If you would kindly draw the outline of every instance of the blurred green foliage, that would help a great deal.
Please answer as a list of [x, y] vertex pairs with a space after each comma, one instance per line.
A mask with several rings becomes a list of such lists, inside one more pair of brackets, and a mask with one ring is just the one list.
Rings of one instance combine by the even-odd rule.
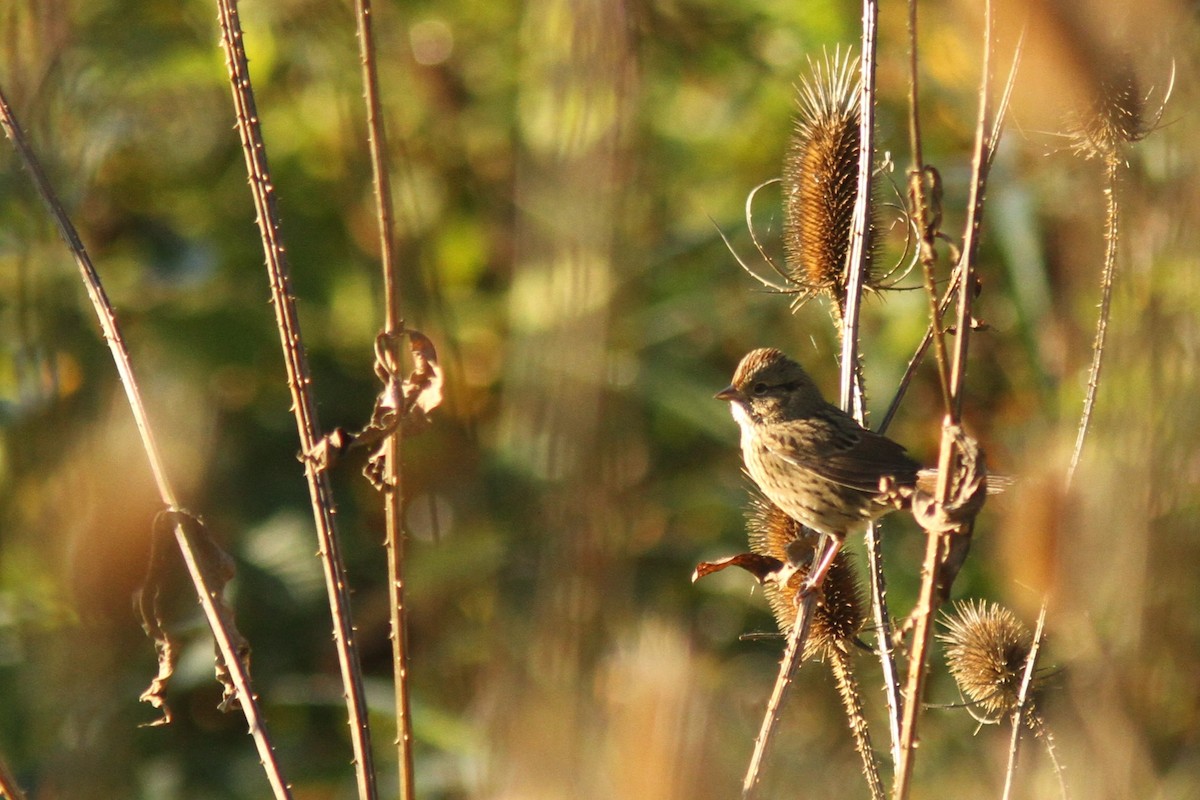
[[[817, 301], [795, 312], [740, 270], [716, 231], [766, 275], [741, 219], [747, 191], [778, 174], [794, 106], [792, 84], [821, 48], [858, 45], [859, 8], [847, 3], [686, 0], [642, 3], [377, 2], [376, 23], [392, 151], [406, 321], [435, 340], [450, 383], [434, 429], [405, 443], [412, 675], [421, 797], [733, 797], [775, 672], [778, 644], [738, 640], [775, 624], [746, 576], [723, 574], [689, 585], [695, 562], [740, 551], [747, 480], [740, 475], [736, 428], [712, 397], [746, 349], [771, 343], [799, 356], [833, 393], [835, 337]], [[1046, 714], [1079, 797], [1188, 796], [1200, 779], [1197, 586], [1197, 313], [1196, 17], [1189, 4], [1036, 3], [1005, 9], [998, 50], [1006, 64], [1022, 17], [1033, 20], [1008, 132], [993, 174], [986, 219], [979, 314], [992, 328], [973, 337], [967, 417], [995, 469], [1016, 476], [1017, 488], [987, 508], [958, 593], [1002, 598], [1032, 624], [1043, 589], [1053, 588], [1048, 662], [1067, 667]], [[349, 748], [324, 593], [256, 230], [210, 2], [11, 0], [0, 9], [0, 82], [79, 228], [118, 311], [160, 439], [185, 499], [239, 563], [232, 590], [279, 757], [300, 798], [352, 797]], [[170, 728], [138, 729], [154, 715], [135, 699], [154, 672], [153, 652], [131, 613], [129, 597], [143, 574], [156, 500], [124, 399], [75, 270], [13, 152], [0, 153], [0, 751], [34, 798], [249, 798], [268, 792], [240, 715], [218, 714], [210, 638], [181, 580], [175, 622], [189, 643], [169, 698], [178, 715]], [[382, 314], [358, 61], [350, 3], [245, 0], [241, 12], [323, 426], [361, 427], [373, 403], [372, 345]], [[1110, 29], [1156, 100], [1174, 64], [1176, 88], [1160, 129], [1131, 151], [1119, 185], [1123, 206], [1120, 276], [1100, 407], [1075, 496], [1058, 493], [1083, 393], [1102, 249], [1102, 170], [1073, 156], [1061, 136], [1094, 65], [1083, 54]], [[922, 2], [922, 94], [926, 155], [946, 180], [945, 230], [957, 240], [964, 216], [982, 26], [975, 3]], [[384, 787], [390, 793], [391, 676], [380, 501], [350, 462], [334, 476]], [[767, 784], [778, 793], [862, 785], [827, 674], [816, 664], [804, 669]], [[923, 797], [996, 795], [1006, 735], [952, 711], [928, 712], [917, 779]], [[882, 412], [927, 321], [923, 296], [903, 290], [867, 301], [862, 338], [873, 411]], [[879, 150], [890, 153], [897, 185], [908, 165], [905, 17], [890, 5], [881, 20]], [[940, 415], [934, 373], [925, 365], [891, 433], [927, 461], [937, 449]], [[910, 522], [898, 522], [885, 537], [894, 611], [911, 606], [923, 544]], [[778, 259], [778, 189], [767, 186], [754, 207], [757, 230]], [[1053, 796], [1046, 758], [1030, 745], [1022, 780], [1026, 796]], [[884, 260], [902, 260], [904, 224], [891, 212]], [[939, 669], [930, 700], [957, 700]]]

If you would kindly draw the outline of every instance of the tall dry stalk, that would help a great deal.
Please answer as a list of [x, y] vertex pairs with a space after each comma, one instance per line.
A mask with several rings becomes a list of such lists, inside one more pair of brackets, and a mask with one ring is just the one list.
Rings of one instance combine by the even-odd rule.
[[[162, 456], [134, 374], [132, 363], [112, 305], [83, 243], [27, 141], [2, 89], [0, 89], [0, 123], [25, 166], [78, 266], [126, 395], [162, 502], [169, 511], [179, 513], [182, 509]], [[243, 652], [244, 642], [232, 627], [212, 580], [204, 566], [204, 557], [197, 553], [181, 512], [175, 517], [172, 528], [185, 565], [208, 623], [213, 632], [229, 680], [235, 688], [237, 700], [245, 716], [273, 793], [278, 798], [291, 798], [290, 789], [277, 760], [261, 713]]]
[[[956, 484], [967, 478], [963, 471], [975, 467], [982, 470], [983, 464], [976, 465], [961, 432], [964, 386], [976, 283], [975, 274], [988, 174], [1001, 129], [992, 112], [991, 64], [993, 45], [993, 11], [990, 0], [984, 6], [983, 50], [977, 119], [968, 206], [960, 268], [956, 331], [952, 361], [939, 367], [939, 374], [949, 373], [949, 382], [938, 468], [939, 472], [934, 504], [940, 516], [948, 512]], [[962, 548], [969, 544], [976, 508], [959, 519], [947, 518], [944, 528], [927, 528], [927, 544], [918, 603], [912, 614], [915, 622], [909, 654], [901, 732], [900, 756], [893, 782], [893, 798], [903, 800], [909, 793], [934, 618], [940, 601], [939, 590], [943, 583], [942, 570], [954, 548]], [[931, 293], [931, 327], [940, 326], [935, 298]]]
[[[397, 734], [396, 739], [400, 799], [409, 800], [415, 796], [412, 731], [408, 673], [407, 610], [405, 599], [402, 469], [402, 425], [396, 425], [386, 439], [381, 487], [384, 497], [385, 541], [387, 556], [390, 629], [393, 653], [393, 672]], [[376, 202], [385, 305], [384, 331], [381, 341], [393, 366], [400, 366], [404, 323], [400, 308], [399, 268], [396, 262], [393, 209], [386, 132], [380, 93], [370, 0], [356, 0], [355, 7], [367, 115], [368, 137]]]
[[236, 0], [218, 0], [221, 34], [235, 110], [235, 117], [245, 159], [262, 242], [295, 418], [318, 537], [318, 551], [322, 565], [333, 625], [333, 633], [346, 701], [359, 800], [373, 800], [377, 793], [367, 709], [344, 563], [341, 554], [332, 489], [325, 469], [310, 455], [321, 438], [311, 378], [291, 285], [291, 279], [259, 117], [255, 103]]
[[[842, 407], [861, 421], [864, 412], [860, 388], [855, 381], [858, 352], [859, 315], [867, 265], [871, 186], [873, 171], [875, 56], [879, 5], [873, 0], [863, 0], [863, 40], [861, 66], [859, 157], [857, 192], [850, 231], [850, 251], [846, 273], [846, 295], [843, 318], [841, 392]], [[789, 690], [802, 659], [815, 608], [815, 593], [810, 593], [799, 603], [793, 624], [742, 785], [742, 798], [753, 798]], [[815, 549], [813, 564], [818, 564], [827, 542]]]

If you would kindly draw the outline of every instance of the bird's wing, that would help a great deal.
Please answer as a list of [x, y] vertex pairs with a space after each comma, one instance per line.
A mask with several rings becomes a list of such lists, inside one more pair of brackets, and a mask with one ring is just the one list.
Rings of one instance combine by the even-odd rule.
[[831, 405], [812, 417], [764, 426], [759, 432], [766, 447], [776, 456], [833, 483], [871, 494], [878, 493], [880, 478], [890, 475], [899, 485], [913, 485], [920, 465], [908, 456], [904, 448], [891, 439], [860, 427], [854, 420]]

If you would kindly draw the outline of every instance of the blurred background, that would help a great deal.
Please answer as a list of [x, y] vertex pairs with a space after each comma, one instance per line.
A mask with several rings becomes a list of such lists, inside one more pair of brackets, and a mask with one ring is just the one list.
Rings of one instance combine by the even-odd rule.
[[[717, 233], [765, 273], [742, 219], [747, 192], [780, 173], [799, 77], [824, 48], [858, 46], [860, 7], [848, 2], [570, 0], [378, 2], [375, 17], [391, 138], [406, 320], [437, 343], [449, 385], [432, 430], [405, 442], [412, 693], [421, 798], [725, 798], [736, 796], [783, 643], [739, 637], [776, 628], [751, 578], [730, 572], [689, 583], [696, 562], [746, 550], [743, 511], [749, 497], [727, 408], [712, 398], [747, 349], [774, 344], [794, 355], [836, 396], [836, 338], [820, 300], [798, 309], [742, 272]], [[1043, 664], [1055, 671], [1042, 707], [1076, 798], [1193, 797], [1200, 782], [1200, 507], [1200, 270], [1197, 6], [1182, 0], [1001, 2], [996, 75], [1002, 80], [1022, 23], [1029, 31], [1009, 123], [988, 191], [977, 314], [991, 328], [972, 337], [966, 416], [994, 468], [1018, 482], [985, 508], [955, 596], [1003, 601], [1032, 627], [1044, 593], [1052, 594]], [[301, 798], [353, 798], [350, 751], [314, 531], [211, 1], [7, 0], [0, 9], [0, 81], [90, 250], [119, 314], [159, 438], [185, 500], [238, 562], [231, 593], [283, 769]], [[33, 798], [259, 798], [269, 793], [241, 715], [217, 713], [211, 638], [182, 579], [172, 601], [185, 652], [168, 697], [177, 717], [169, 728], [138, 728], [155, 714], [136, 699], [155, 672], [154, 652], [130, 610], [159, 506], [125, 401], [74, 266], [7, 142], [0, 164], [0, 749]], [[311, 0], [245, 1], [242, 19], [324, 427], [362, 427], [374, 403], [373, 342], [383, 316], [352, 4]], [[1117, 187], [1122, 206], [1117, 285], [1100, 399], [1074, 492], [1061, 491], [1086, 384], [1103, 256], [1104, 171], [1066, 136], [1114, 64], [1135, 74], [1151, 126], [1174, 71], [1174, 91], [1156, 130], [1128, 149]], [[945, 181], [944, 230], [961, 238], [982, 48], [980, 3], [920, 2], [924, 146]], [[392, 690], [380, 500], [351, 462], [334, 475], [384, 795], [394, 795]], [[867, 796], [827, 667], [803, 668], [765, 779], [766, 796]], [[1008, 729], [978, 726], [961, 708], [927, 711], [914, 787], [920, 797], [999, 797]], [[863, 311], [863, 350], [872, 412], [880, 417], [928, 320], [920, 291], [872, 294]], [[878, 149], [898, 184], [908, 166], [906, 6], [885, 3], [880, 21]], [[936, 456], [941, 413], [934, 371], [925, 364], [889, 433], [927, 463]], [[923, 540], [911, 521], [892, 518], [884, 539], [894, 613], [907, 613], [915, 597]], [[1058, 796], [1044, 748], [1028, 745], [1018, 778], [1019, 797]], [[756, 231], [779, 259], [779, 191], [768, 185], [755, 203]], [[877, 671], [865, 653], [859, 663], [878, 748], [887, 749]], [[884, 263], [903, 262], [903, 222], [884, 208]], [[928, 701], [958, 703], [957, 692], [936, 660]], [[883, 179], [879, 202], [899, 203]]]

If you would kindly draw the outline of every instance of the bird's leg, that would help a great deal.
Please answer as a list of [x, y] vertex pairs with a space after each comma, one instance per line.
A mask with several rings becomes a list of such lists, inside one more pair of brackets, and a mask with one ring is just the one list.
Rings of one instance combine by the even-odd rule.
[[815, 568], [810, 573], [799, 590], [798, 599], [804, 598], [809, 594], [820, 589], [833, 562], [843, 545], [844, 539], [840, 537], [826, 536], [823, 543], [824, 547], [821, 557]]

